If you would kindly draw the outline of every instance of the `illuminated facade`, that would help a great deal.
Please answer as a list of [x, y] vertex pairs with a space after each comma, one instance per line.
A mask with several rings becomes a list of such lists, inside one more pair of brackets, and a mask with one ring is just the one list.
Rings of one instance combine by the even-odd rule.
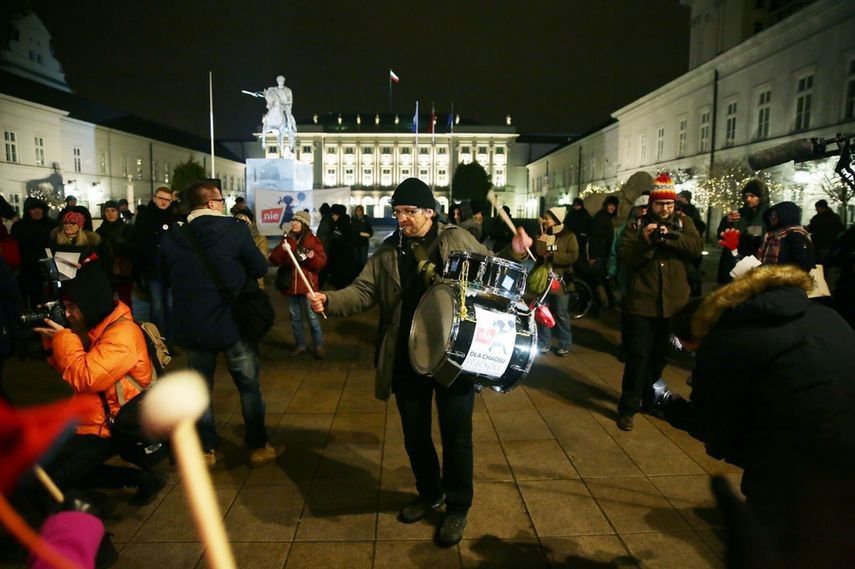
[[[709, 173], [713, 165], [740, 164], [746, 167], [749, 154], [793, 140], [813, 137], [832, 138], [837, 132], [852, 133], [855, 128], [855, 15], [855, 3], [836, 0], [819, 0], [697, 67], [669, 83], [612, 113], [613, 122], [529, 164], [529, 203], [542, 199], [547, 207], [585, 193], [612, 191], [637, 171], [677, 173], [684, 189], [694, 189]], [[791, 162], [768, 170], [781, 187], [774, 201], [793, 200], [802, 207], [805, 218], [813, 214], [813, 201], [828, 197], [819, 186], [825, 179], [834, 180], [833, 160], [795, 165]], [[698, 191], [699, 205], [705, 207], [703, 194]], [[697, 2], [703, 9], [710, 3]]]

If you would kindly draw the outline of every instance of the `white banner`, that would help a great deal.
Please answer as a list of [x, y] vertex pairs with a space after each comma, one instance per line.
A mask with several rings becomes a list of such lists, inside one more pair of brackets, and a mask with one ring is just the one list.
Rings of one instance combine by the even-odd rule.
[[264, 235], [279, 235], [288, 230], [293, 216], [297, 211], [308, 210], [311, 216], [311, 227], [315, 230], [320, 220], [320, 214], [317, 210], [324, 203], [332, 204], [337, 203], [343, 204], [350, 209], [350, 187], [345, 187], [325, 189], [317, 189], [306, 191], [289, 191], [256, 189], [254, 193], [255, 204], [255, 216], [260, 233]]
[[476, 325], [471, 346], [461, 368], [465, 372], [475, 373], [498, 378], [504, 374], [511, 360], [516, 340], [515, 316], [482, 308], [476, 305], [475, 309], [476, 317]]

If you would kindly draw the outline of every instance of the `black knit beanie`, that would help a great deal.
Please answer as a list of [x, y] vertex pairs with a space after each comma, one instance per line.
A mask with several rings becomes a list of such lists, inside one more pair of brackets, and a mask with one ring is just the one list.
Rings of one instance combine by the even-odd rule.
[[419, 208], [435, 210], [436, 204], [431, 188], [422, 181], [417, 178], [407, 178], [398, 185], [393, 194], [391, 201], [392, 206], [411, 206]]
[[62, 282], [61, 295], [63, 299], [72, 301], [79, 306], [87, 327], [91, 329], [95, 327], [115, 309], [112, 286], [104, 271], [100, 267], [94, 266], [79, 269], [74, 279]]
[[766, 192], [766, 186], [764, 182], [759, 179], [755, 178], [750, 180], [746, 183], [742, 189], [741, 194], [744, 195], [750, 193], [758, 197], [759, 198], [763, 198]]

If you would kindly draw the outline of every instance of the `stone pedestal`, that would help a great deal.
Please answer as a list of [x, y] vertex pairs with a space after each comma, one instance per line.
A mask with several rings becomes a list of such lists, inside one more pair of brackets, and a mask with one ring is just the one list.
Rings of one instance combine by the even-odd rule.
[[291, 158], [279, 158], [275, 159], [247, 159], [247, 198], [250, 208], [254, 211], [260, 232], [265, 235], [279, 234], [288, 226], [295, 211], [308, 202], [307, 197], [312, 190], [313, 182], [313, 169], [311, 164], [302, 163]]

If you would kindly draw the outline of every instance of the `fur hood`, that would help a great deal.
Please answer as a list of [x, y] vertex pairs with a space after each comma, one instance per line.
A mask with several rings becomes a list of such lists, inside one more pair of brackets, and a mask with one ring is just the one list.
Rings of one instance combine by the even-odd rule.
[[797, 300], [804, 299], [805, 303], [809, 302], [806, 295], [814, 286], [810, 275], [798, 267], [790, 265], [764, 265], [753, 270], [711, 293], [702, 303], [692, 319], [691, 326], [692, 336], [698, 341], [702, 339], [714, 328], [725, 313], [742, 311], [752, 313], [762, 312], [784, 316], [787, 310], [802, 311], [801, 304], [797, 306], [790, 305], [782, 310], [781, 298], [777, 296], [769, 302], [756, 302], [759, 295], [777, 289], [785, 289], [798, 295]]

